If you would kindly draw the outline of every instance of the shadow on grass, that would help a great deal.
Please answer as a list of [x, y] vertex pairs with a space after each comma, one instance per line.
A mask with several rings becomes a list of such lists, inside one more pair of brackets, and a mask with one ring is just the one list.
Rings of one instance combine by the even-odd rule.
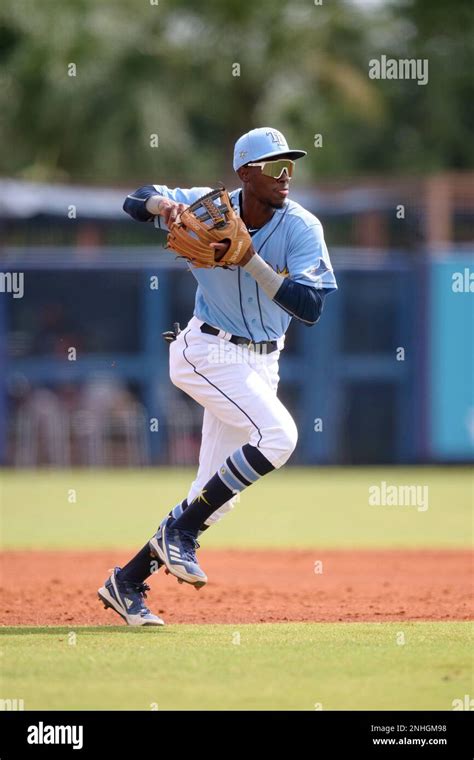
[[40, 634], [55, 635], [74, 633], [79, 632], [82, 634], [114, 634], [137, 635], [159, 635], [163, 635], [171, 632], [169, 628], [165, 626], [148, 626], [140, 627], [116, 626], [76, 626], [72, 625], [68, 627], [59, 626], [37, 627], [0, 627], [0, 636], [13, 635], [36, 635]]

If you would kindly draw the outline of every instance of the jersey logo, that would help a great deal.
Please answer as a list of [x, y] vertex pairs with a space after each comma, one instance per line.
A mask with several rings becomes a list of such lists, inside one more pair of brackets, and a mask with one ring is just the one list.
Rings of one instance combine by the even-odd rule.
[[271, 137], [273, 143], [277, 144], [280, 147], [286, 147], [285, 140], [282, 134], [279, 132], [272, 130], [274, 131], [268, 131], [264, 134]]

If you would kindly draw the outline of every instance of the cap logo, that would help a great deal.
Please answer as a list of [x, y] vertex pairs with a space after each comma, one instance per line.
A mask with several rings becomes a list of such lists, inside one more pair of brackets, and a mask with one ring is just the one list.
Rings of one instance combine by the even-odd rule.
[[274, 131], [268, 131], [264, 134], [271, 137], [273, 143], [275, 143], [280, 147], [285, 147], [285, 142], [283, 137], [280, 132]]

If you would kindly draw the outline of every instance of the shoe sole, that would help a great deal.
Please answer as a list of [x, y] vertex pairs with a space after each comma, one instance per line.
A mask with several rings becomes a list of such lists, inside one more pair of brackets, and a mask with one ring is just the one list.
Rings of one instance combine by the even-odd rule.
[[105, 586], [103, 586], [98, 590], [97, 594], [98, 598], [103, 604], [105, 609], [111, 608], [115, 612], [120, 615], [127, 625], [131, 627], [160, 627], [165, 625], [164, 620], [160, 623], [156, 623], [148, 622], [142, 624], [138, 626], [130, 623], [129, 622], [123, 612], [115, 605], [117, 604]]
[[[207, 584], [207, 576], [205, 580], [201, 579], [197, 580], [189, 580], [194, 576], [187, 576], [174, 568], [173, 566], [169, 564], [165, 554], [161, 549], [155, 537], [149, 540], [149, 545], [155, 555], [160, 561], [164, 563], [168, 572], [177, 578], [179, 582], [184, 582], [194, 586], [198, 590]], [[165, 526], [162, 529], [162, 541], [164, 539]]]

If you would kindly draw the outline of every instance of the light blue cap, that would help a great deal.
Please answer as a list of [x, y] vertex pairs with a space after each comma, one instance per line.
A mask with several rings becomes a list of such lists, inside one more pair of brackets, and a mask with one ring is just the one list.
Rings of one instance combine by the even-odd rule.
[[306, 155], [306, 151], [290, 149], [284, 135], [276, 129], [269, 127], [261, 127], [250, 131], [240, 137], [235, 144], [234, 151], [233, 167], [235, 171], [247, 163], [259, 161], [264, 158], [273, 158], [282, 154], [289, 154], [290, 159], [296, 159]]

